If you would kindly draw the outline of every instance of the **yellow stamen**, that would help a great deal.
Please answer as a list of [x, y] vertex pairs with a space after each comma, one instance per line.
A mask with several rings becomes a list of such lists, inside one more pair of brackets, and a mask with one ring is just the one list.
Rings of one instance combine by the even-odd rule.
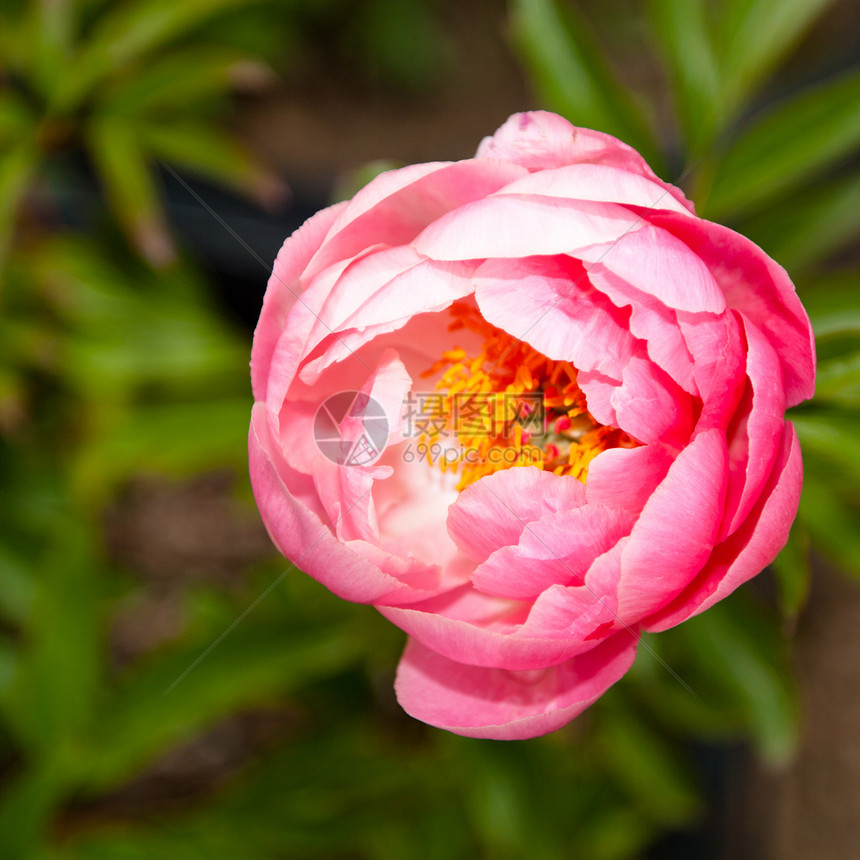
[[[570, 475], [585, 482], [590, 462], [604, 450], [614, 447], [636, 447], [639, 443], [618, 428], [601, 425], [588, 413], [585, 398], [576, 381], [576, 369], [567, 361], [549, 359], [528, 344], [487, 323], [472, 304], [458, 301], [449, 308], [453, 319], [448, 328], [451, 332], [467, 329], [485, 338], [480, 350], [471, 360], [463, 347], [450, 349], [421, 376], [441, 375], [435, 387], [443, 393], [443, 411], [456, 446], [433, 459], [433, 464], [460, 474], [458, 489], [462, 489], [481, 477], [509, 467], [533, 465], [560, 475]], [[431, 440], [425, 434], [421, 440], [428, 444]]]

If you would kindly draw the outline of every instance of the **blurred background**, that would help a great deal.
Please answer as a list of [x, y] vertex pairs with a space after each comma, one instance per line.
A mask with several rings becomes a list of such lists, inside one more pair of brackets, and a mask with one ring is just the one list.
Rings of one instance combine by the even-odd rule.
[[[860, 7], [851, 0], [508, 0], [5, 0], [0, 6], [0, 857], [42, 860], [219, 860], [457, 858], [553, 860], [849, 858], [860, 857], [860, 453], [860, 259], [855, 242], [860, 232]], [[250, 340], [272, 261], [284, 238], [318, 208], [350, 194], [380, 170], [403, 163], [465, 157], [512, 112], [535, 107], [555, 109], [575, 123], [611, 132], [643, 152], [661, 178], [681, 184], [703, 215], [745, 232], [788, 268], [814, 321], [820, 358], [816, 399], [792, 412], [804, 449], [806, 480], [800, 514], [789, 545], [769, 572], [699, 618], [649, 640], [631, 673], [583, 716], [550, 737], [515, 743], [467, 740], [412, 722], [395, 704], [391, 681], [404, 636], [370, 609], [338, 600], [275, 554], [256, 514], [246, 475]], [[692, 697], [653, 656], [667, 662], [697, 693]]]

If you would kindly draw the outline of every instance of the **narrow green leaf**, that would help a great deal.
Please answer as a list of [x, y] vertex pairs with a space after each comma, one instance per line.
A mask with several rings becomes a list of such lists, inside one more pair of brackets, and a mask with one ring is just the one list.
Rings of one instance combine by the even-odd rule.
[[813, 326], [816, 338], [820, 340], [854, 334], [860, 335], [860, 270], [847, 269], [818, 276], [803, 289], [800, 294]]
[[178, 743], [225, 714], [297, 688], [316, 679], [342, 671], [361, 657], [361, 649], [356, 647], [358, 631], [349, 625], [313, 631], [291, 631], [281, 618], [274, 624], [254, 619], [232, 628], [222, 641], [217, 633], [210, 639], [157, 658], [127, 679], [101, 718], [99, 732], [81, 761], [82, 774], [91, 789], [100, 789], [121, 780], [165, 748]]
[[1, 280], [16, 223], [17, 212], [38, 166], [38, 151], [31, 140], [24, 140], [0, 157], [0, 278]]
[[27, 54], [26, 59], [29, 69], [30, 79], [36, 83], [43, 95], [49, 95], [53, 90], [66, 70], [71, 53], [76, 21], [77, 4], [68, 0], [30, 0], [23, 25], [26, 34]]
[[56, 90], [53, 108], [67, 112], [76, 106], [104, 79], [113, 76], [116, 71], [145, 58], [148, 53], [160, 49], [197, 28], [215, 16], [236, 6], [247, 5], [257, 0], [137, 0], [133, 2], [111, 5], [106, 13], [100, 17], [83, 50], [71, 65], [63, 87]]
[[719, 82], [717, 63], [709, 30], [704, 0], [651, 0], [649, 6], [652, 26], [670, 70], [681, 122], [689, 150], [694, 157], [702, 150], [710, 147], [719, 118], [717, 95]]
[[732, 144], [717, 165], [704, 216], [717, 220], [751, 211], [798, 185], [847, 154], [860, 143], [860, 71], [855, 70], [809, 89], [769, 110]]
[[[860, 406], [860, 343], [857, 343], [858, 350], [849, 354], [819, 361], [816, 374], [816, 402], [826, 401], [830, 403]], [[855, 435], [853, 444], [857, 444]], [[860, 430], [860, 423], [855, 429]]]
[[[860, 451], [858, 451], [857, 440], [860, 436], [860, 414], [833, 409], [825, 410], [816, 410], [809, 409], [795, 411], [789, 414], [798, 434], [804, 454], [809, 455], [814, 453], [817, 457], [835, 464], [844, 475], [852, 475], [855, 481], [860, 482]], [[855, 356], [853, 372], [856, 378], [857, 372], [857, 360]], [[807, 469], [807, 482], [811, 479]]]
[[185, 474], [231, 464], [241, 467], [246, 455], [247, 426], [250, 407], [247, 397], [208, 402], [162, 405], [128, 410], [116, 424], [109, 424], [92, 435], [77, 453], [72, 469], [72, 482], [79, 496], [92, 502], [101, 501], [120, 482], [142, 472]]
[[769, 207], [742, 221], [739, 226], [740, 232], [754, 240], [791, 273], [798, 269], [812, 267], [849, 244], [860, 232], [860, 172], [811, 186], [781, 201], [779, 206]]
[[801, 497], [800, 510], [803, 520], [808, 526], [814, 543], [840, 566], [842, 570], [855, 576], [860, 576], [860, 531], [857, 527], [860, 502], [854, 493], [853, 506], [849, 506], [829, 482], [819, 481], [808, 458], [803, 492]]
[[778, 64], [828, 6], [832, 5], [833, 0], [730, 0], [719, 13], [720, 97], [726, 118], [730, 118], [755, 91], [759, 84]]
[[9, 694], [7, 710], [19, 741], [41, 760], [48, 761], [61, 754], [86, 727], [93, 710], [100, 679], [99, 588], [99, 564], [85, 525], [73, 519], [54, 523], [54, 530], [38, 571], [31, 615], [27, 623], [28, 646], [20, 659], [18, 676]]
[[772, 762], [785, 761], [796, 745], [798, 734], [798, 712], [794, 684], [783, 650], [781, 632], [770, 615], [751, 601], [744, 592], [737, 592], [732, 597], [712, 607], [708, 611], [685, 623], [681, 629], [684, 637], [703, 667], [723, 684], [727, 695], [733, 696], [741, 707], [747, 729], [752, 735], [761, 753]]
[[809, 554], [809, 534], [801, 521], [797, 521], [792, 528], [788, 542], [772, 564], [778, 585], [780, 605], [784, 618], [792, 628], [808, 597], [811, 579], [811, 568]]
[[88, 133], [90, 148], [109, 203], [132, 244], [145, 259], [155, 266], [163, 266], [173, 260], [174, 252], [150, 170], [135, 129], [123, 120], [96, 119], [89, 124]]
[[283, 186], [274, 176], [264, 169], [252, 153], [226, 133], [214, 127], [200, 123], [174, 123], [148, 124], [141, 128], [141, 138], [154, 154], [168, 163], [182, 167], [242, 192], [253, 196], [262, 202], [271, 202], [283, 192]]
[[617, 697], [613, 701], [614, 707], [606, 708], [599, 727], [597, 740], [607, 765], [616, 778], [629, 791], [639, 807], [647, 811], [649, 817], [665, 825], [679, 826], [691, 820], [698, 813], [700, 802], [687, 769], [665, 738], [647, 724], [641, 715], [618, 706]]
[[249, 79], [263, 80], [270, 73], [254, 58], [245, 52], [224, 46], [190, 46], [179, 52], [173, 53], [129, 74], [113, 80], [98, 93], [99, 108], [113, 115], [134, 116], [145, 114], [162, 117], [168, 113], [195, 111], [196, 102], [226, 92], [236, 80]]
[[603, 54], [590, 40], [581, 21], [569, 21], [562, 12], [556, 0], [515, 0], [512, 4], [512, 32], [515, 45], [529, 71], [532, 82], [545, 107], [560, 113], [576, 125], [597, 129], [614, 135], [633, 146], [659, 171], [659, 156], [651, 134], [625, 87], [621, 86], [610, 70]]

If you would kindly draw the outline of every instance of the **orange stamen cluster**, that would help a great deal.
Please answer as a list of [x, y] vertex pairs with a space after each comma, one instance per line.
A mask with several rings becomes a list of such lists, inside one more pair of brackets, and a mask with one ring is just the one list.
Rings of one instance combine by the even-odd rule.
[[472, 304], [457, 301], [450, 309], [453, 319], [448, 328], [452, 333], [466, 328], [484, 337], [480, 351], [471, 358], [461, 346], [449, 350], [422, 375], [426, 378], [442, 373], [435, 386], [441, 393], [441, 420], [434, 423], [421, 437], [432, 464], [460, 473], [459, 490], [483, 476], [513, 466], [533, 465], [560, 475], [572, 475], [584, 483], [590, 462], [602, 451], [613, 447], [634, 447], [640, 444], [618, 428], [601, 425], [588, 412], [585, 398], [576, 381], [577, 372], [571, 363], [547, 358], [528, 344], [487, 323]]

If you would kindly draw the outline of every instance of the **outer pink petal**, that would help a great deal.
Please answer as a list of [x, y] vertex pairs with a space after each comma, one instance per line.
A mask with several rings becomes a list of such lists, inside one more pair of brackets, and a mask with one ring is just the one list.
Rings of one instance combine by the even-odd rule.
[[651, 617], [646, 624], [647, 629], [655, 631], [665, 630], [703, 611], [726, 597], [740, 585], [756, 575], [773, 561], [786, 542], [797, 511], [802, 483], [802, 466], [800, 448], [793, 426], [787, 423], [784, 429], [781, 449], [773, 470], [758, 502], [741, 527], [727, 539], [716, 546], [710, 559], [699, 575], [671, 604]]
[[597, 505], [589, 505], [547, 516], [526, 526], [517, 545], [502, 547], [476, 568], [472, 576], [473, 586], [487, 593], [520, 600], [535, 599], [546, 589], [557, 584], [564, 585], [581, 584], [589, 567], [597, 556], [607, 551], [631, 530], [634, 519], [633, 514], [622, 509], [615, 510]]
[[531, 171], [550, 169], [568, 164], [590, 163], [618, 168], [659, 183], [683, 206], [693, 213], [693, 206], [679, 189], [659, 180], [636, 150], [608, 134], [574, 126], [557, 114], [541, 111], [513, 114], [495, 133], [481, 142], [477, 154], [479, 158], [501, 158], [523, 165]]
[[623, 508], [637, 514], [641, 511], [656, 488], [665, 477], [673, 460], [672, 456], [665, 446], [657, 444], [630, 449], [616, 448], [602, 452], [589, 465], [586, 493], [588, 503]]
[[[719, 286], [704, 262], [690, 250], [688, 246], [668, 232], [647, 224], [642, 224], [613, 241], [579, 250], [576, 255], [588, 264], [587, 269], [608, 270], [640, 290], [653, 296], [668, 307], [685, 311], [721, 313], [726, 307], [726, 301]], [[681, 220], [694, 220], [685, 215], [674, 215]]]
[[263, 521], [275, 545], [288, 559], [342, 598], [360, 603], [419, 600], [429, 597], [428, 592], [417, 590], [382, 571], [379, 565], [372, 563], [333, 535], [330, 527], [291, 493], [278, 471], [287, 468], [279, 458], [271, 440], [264, 404], [254, 405], [249, 440], [249, 459], [251, 482]]
[[[474, 265], [460, 262], [439, 262], [423, 259], [399, 272], [395, 271], [382, 274], [384, 267], [374, 268], [374, 259], [366, 258], [354, 268], [347, 270], [332, 296], [330, 318], [322, 317], [325, 324], [316, 327], [317, 338], [311, 335], [306, 347], [308, 351], [324, 343], [325, 349], [302, 369], [302, 377], [307, 383], [331, 364], [347, 358], [373, 339], [402, 327], [419, 314], [445, 310], [454, 301], [470, 294], [474, 288], [470, 279]], [[414, 251], [399, 248], [393, 249], [384, 256], [398, 256], [415, 255]], [[336, 304], [347, 296], [350, 303], [342, 306]], [[356, 295], [362, 298], [362, 303], [356, 307], [354, 303]], [[440, 343], [439, 354], [446, 348]]]
[[613, 390], [611, 401], [615, 412], [617, 425], [636, 439], [647, 444], [661, 442], [671, 446], [681, 447], [688, 439], [693, 428], [693, 405], [690, 397], [663, 371], [647, 358], [635, 354], [623, 369], [622, 385]]
[[648, 220], [672, 233], [688, 245], [706, 264], [718, 282], [730, 307], [737, 309], [761, 329], [780, 357], [786, 388], [787, 406], [791, 407], [813, 395], [814, 387], [815, 351], [814, 338], [808, 318], [785, 271], [750, 240], [718, 224], [684, 217], [672, 212], [655, 212], [648, 214]]
[[472, 201], [481, 200], [524, 174], [523, 168], [508, 162], [489, 160], [465, 160], [457, 162], [415, 166], [387, 172], [375, 178], [349, 205], [327, 236], [325, 243], [309, 265], [308, 272], [312, 276], [338, 260], [351, 258], [368, 247], [380, 243], [393, 246], [408, 243], [423, 229], [446, 213], [460, 208]]
[[535, 172], [513, 182], [499, 193], [510, 194], [534, 194], [558, 198], [599, 201], [636, 205], [648, 208], [665, 208], [690, 216], [689, 204], [684, 204], [660, 180], [614, 166], [580, 163]]
[[517, 544], [527, 524], [539, 519], [545, 515], [576, 508], [585, 502], [585, 486], [569, 476], [560, 476], [529, 466], [503, 470], [484, 477], [464, 489], [449, 510], [448, 531], [463, 552], [476, 561], [483, 562], [500, 547]]
[[413, 641], [408, 644], [399, 666], [395, 686], [399, 704], [412, 716], [430, 724], [464, 736], [512, 740], [539, 736], [559, 729], [588, 707], [629, 670], [635, 656], [637, 638], [625, 631], [581, 655], [561, 664], [536, 673], [515, 673], [500, 669], [476, 667], [453, 662]]
[[558, 639], [573, 639], [587, 643], [606, 638], [615, 632], [627, 628], [618, 615], [618, 587], [623, 553], [630, 541], [630, 537], [623, 537], [610, 549], [595, 559], [586, 574], [584, 585], [564, 587], [559, 585], [552, 586], [537, 598], [522, 630], [530, 635]]
[[653, 613], [676, 597], [698, 573], [709, 557], [723, 517], [726, 481], [727, 455], [725, 441], [718, 431], [710, 430], [697, 436], [679, 455], [664, 480], [651, 496], [633, 530], [622, 560], [622, 571], [619, 586], [619, 614], [628, 624]]
[[679, 328], [677, 312], [666, 306], [653, 296], [639, 290], [604, 267], [596, 266], [589, 271], [589, 280], [596, 289], [608, 296], [618, 308], [629, 306], [631, 310], [629, 329], [634, 336], [645, 341], [648, 355], [652, 361], [666, 372], [687, 392], [694, 395], [699, 393], [694, 380], [694, 363]]
[[281, 335], [287, 315], [303, 288], [300, 278], [305, 267], [322, 242], [326, 232], [346, 204], [337, 204], [317, 213], [286, 239], [277, 256], [264, 298], [260, 317], [255, 331], [251, 362], [252, 384], [255, 400], [265, 400], [270, 365], [275, 346]]
[[729, 464], [729, 480], [726, 507], [726, 521], [721, 537], [731, 534], [744, 520], [759, 497], [763, 486], [771, 473], [784, 429], [785, 396], [779, 358], [761, 332], [747, 320], [745, 326], [747, 341], [747, 365], [746, 369], [751, 397], [742, 401], [737, 419], [729, 429], [728, 438]]
[[560, 256], [548, 258], [528, 258], [520, 260], [489, 260], [479, 266], [473, 278], [478, 306], [485, 319], [508, 333], [525, 341], [551, 359], [571, 361], [580, 371], [598, 372], [620, 382], [623, 368], [637, 347], [627, 324], [628, 311], [617, 308], [603, 295], [592, 288], [580, 263], [569, 257]]
[[678, 325], [686, 347], [693, 359], [693, 369], [696, 388], [703, 403], [697, 426], [700, 431], [714, 427], [724, 433], [739, 404], [745, 384], [745, 340], [738, 312], [733, 311], [719, 316], [678, 312]]
[[549, 638], [539, 626], [532, 630], [527, 624], [529, 608], [528, 603], [493, 597], [465, 586], [427, 600], [407, 605], [377, 605], [377, 609], [393, 623], [429, 648], [457, 662], [467, 661], [473, 665], [519, 670], [541, 669], [551, 666], [590, 649], [593, 643], [570, 637]]
[[498, 195], [475, 201], [450, 212], [432, 223], [412, 243], [420, 253], [437, 260], [465, 260], [491, 258], [519, 258], [531, 255], [547, 255], [573, 253], [580, 248], [600, 243], [611, 243], [626, 233], [640, 228], [644, 223], [624, 207], [616, 204], [587, 201], [552, 199], [535, 195]]

